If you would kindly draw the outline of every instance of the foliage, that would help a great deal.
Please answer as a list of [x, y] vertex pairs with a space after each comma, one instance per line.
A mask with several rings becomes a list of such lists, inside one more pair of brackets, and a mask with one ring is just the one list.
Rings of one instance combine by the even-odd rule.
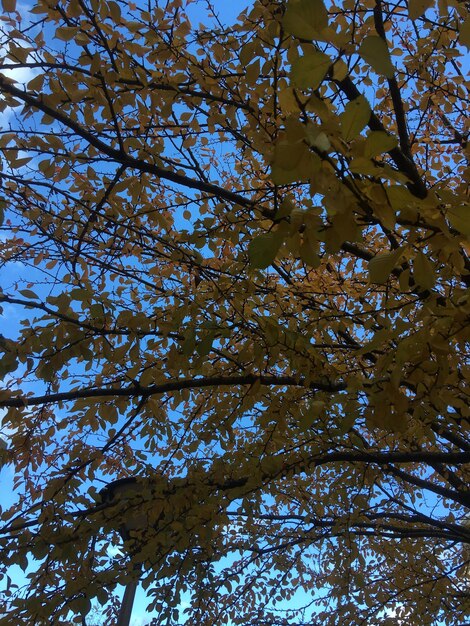
[[[4, 570], [19, 564], [29, 575], [26, 589], [7, 586], [5, 624], [53, 624], [87, 613], [94, 597], [105, 606], [114, 588], [139, 574], [160, 624], [374, 624], [401, 615], [407, 624], [459, 624], [469, 607], [464, 545], [469, 543], [468, 511], [470, 294], [467, 96], [463, 58], [470, 44], [468, 5], [460, 0], [343, 0], [255, 0], [233, 20], [231, 3], [203, 1], [38, 0], [27, 19], [10, 0], [3, 0], [0, 147], [3, 157], [2, 304], [21, 324], [1, 339], [3, 434], [8, 440], [7, 459], [14, 471], [14, 504], [3, 509], [0, 545]], [[132, 491], [101, 490], [106, 484], [123, 477]], [[117, 554], [118, 530], [125, 547]]]

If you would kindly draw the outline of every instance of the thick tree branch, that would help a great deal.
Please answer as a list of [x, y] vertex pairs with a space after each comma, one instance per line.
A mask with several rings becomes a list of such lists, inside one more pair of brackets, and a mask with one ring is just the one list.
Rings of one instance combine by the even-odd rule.
[[145, 387], [135, 385], [124, 388], [89, 388], [73, 391], [55, 393], [39, 396], [12, 397], [7, 400], [0, 401], [0, 408], [37, 406], [75, 400], [83, 398], [136, 397], [149, 397], [153, 395], [168, 393], [185, 389], [198, 389], [208, 387], [223, 387], [227, 386], [236, 387], [258, 383], [264, 386], [286, 386], [305, 387], [309, 389], [335, 393], [346, 389], [346, 384], [341, 382], [307, 381], [290, 376], [276, 376], [248, 374], [243, 376], [216, 376], [204, 378], [198, 378], [182, 379]]

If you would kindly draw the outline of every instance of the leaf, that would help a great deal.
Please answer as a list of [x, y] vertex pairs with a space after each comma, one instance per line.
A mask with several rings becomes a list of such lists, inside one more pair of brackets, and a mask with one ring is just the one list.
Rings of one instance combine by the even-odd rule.
[[333, 69], [333, 79], [340, 81], [344, 80], [349, 73], [349, 69], [346, 63], [342, 59], [338, 59], [334, 64]]
[[9, 12], [14, 12], [16, 9], [16, 0], [2, 0], [2, 6], [4, 11], [8, 13]]
[[282, 23], [285, 30], [296, 37], [303, 39], [312, 40], [316, 38], [319, 33], [328, 26], [328, 13], [322, 0], [290, 0], [287, 7]]
[[23, 289], [25, 290], [20, 290], [19, 292], [23, 297], [31, 299], [38, 299], [38, 296], [33, 291], [28, 289]]
[[429, 290], [433, 288], [436, 280], [434, 266], [422, 252], [418, 252], [413, 262], [413, 277], [418, 286], [425, 290]]
[[380, 75], [386, 76], [388, 78], [393, 78], [395, 69], [392, 64], [387, 44], [381, 37], [374, 35], [365, 38], [362, 42], [358, 51], [361, 57]]
[[465, 206], [455, 207], [450, 208], [446, 214], [449, 221], [454, 228], [466, 236], [470, 236], [470, 205]]
[[410, 19], [415, 20], [422, 16], [427, 9], [431, 8], [434, 4], [434, 0], [408, 0], [408, 12]]
[[252, 268], [265, 269], [273, 262], [283, 241], [283, 235], [277, 232], [260, 235], [252, 240], [248, 246], [249, 262]]
[[291, 78], [295, 86], [301, 89], [317, 89], [326, 75], [331, 65], [331, 60], [329, 56], [319, 51], [312, 51], [311, 53], [297, 59], [292, 63]]
[[121, 10], [117, 2], [116, 2], [112, 0], [108, 3], [108, 8], [110, 12], [112, 18], [115, 23], [118, 24], [121, 22]]
[[301, 260], [308, 265], [313, 268], [319, 267], [321, 261], [318, 255], [320, 248], [320, 244], [318, 240], [315, 236], [316, 234], [313, 229], [307, 228], [303, 236], [303, 240], [299, 248], [299, 255]]
[[402, 248], [398, 248], [392, 252], [386, 253], [378, 254], [369, 261], [369, 283], [385, 284], [387, 281], [392, 271], [396, 266], [403, 252]]
[[315, 126], [311, 124], [307, 126], [307, 139], [310, 145], [316, 148], [322, 152], [327, 152], [331, 149], [331, 144], [328, 137], [325, 132], [323, 132], [320, 126]]
[[360, 133], [369, 121], [371, 113], [370, 107], [367, 99], [363, 96], [359, 96], [359, 97], [349, 102], [346, 106], [344, 112], [340, 115], [341, 133], [343, 137], [346, 141], [350, 141], [359, 135]]
[[73, 39], [77, 32], [77, 28], [71, 27], [58, 27], [56, 30], [55, 34], [56, 38], [67, 42]]
[[241, 48], [239, 55], [239, 61], [243, 67], [247, 67], [250, 63], [255, 55], [256, 49], [256, 42], [249, 42]]
[[385, 132], [381, 131], [370, 131], [367, 136], [364, 149], [364, 156], [368, 158], [372, 158], [381, 154], [388, 152], [399, 145], [396, 137]]
[[39, 75], [35, 77], [30, 81], [28, 82], [27, 87], [29, 91], [35, 91], [39, 92], [42, 90], [44, 81], [44, 74], [39, 74]]
[[460, 24], [459, 31], [459, 41], [468, 48], [470, 49], [470, 16], [467, 16], [465, 20]]

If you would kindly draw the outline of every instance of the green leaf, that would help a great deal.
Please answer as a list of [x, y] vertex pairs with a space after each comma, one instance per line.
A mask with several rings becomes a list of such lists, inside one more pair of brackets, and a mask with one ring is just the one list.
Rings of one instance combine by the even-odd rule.
[[340, 116], [341, 134], [346, 141], [350, 141], [359, 135], [370, 119], [371, 111], [368, 101], [364, 96], [360, 96], [353, 100], [346, 105], [345, 110]]
[[312, 51], [311, 53], [297, 59], [292, 63], [291, 76], [292, 81], [295, 86], [301, 89], [317, 89], [327, 73], [332, 62], [329, 56], [319, 51]]
[[418, 252], [413, 263], [413, 277], [418, 286], [424, 289], [428, 290], [433, 288], [435, 283], [435, 273], [433, 264], [429, 260], [422, 252]]
[[394, 75], [394, 66], [392, 65], [390, 55], [387, 44], [380, 36], [367, 36], [362, 42], [359, 48], [359, 55], [379, 74], [391, 79]]
[[434, 0], [408, 0], [408, 12], [410, 19], [415, 20], [422, 16], [427, 9], [431, 8], [434, 4]]
[[369, 279], [370, 283], [382, 284], [386, 283], [392, 271], [396, 266], [403, 252], [401, 248], [400, 248], [388, 253], [378, 254], [369, 261]]
[[367, 136], [364, 151], [364, 156], [368, 158], [372, 158], [381, 154], [388, 152], [399, 145], [396, 137], [385, 132], [381, 131], [371, 131]]
[[328, 26], [328, 13], [322, 0], [289, 0], [282, 24], [285, 30], [289, 33], [301, 39], [313, 40], [324, 29]]
[[248, 248], [249, 260], [250, 264], [253, 268], [264, 269], [268, 267], [274, 260], [283, 241], [283, 236], [281, 233], [275, 232], [261, 235], [253, 239], [250, 243]]

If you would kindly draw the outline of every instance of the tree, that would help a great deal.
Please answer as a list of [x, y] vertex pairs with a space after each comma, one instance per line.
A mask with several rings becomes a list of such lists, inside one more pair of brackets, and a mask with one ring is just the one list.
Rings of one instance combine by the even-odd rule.
[[[1, 547], [4, 572], [18, 564], [30, 573], [26, 589], [7, 588], [5, 624], [53, 624], [86, 614], [94, 597], [104, 605], [115, 587], [139, 575], [161, 624], [327, 625], [391, 623], [458, 625], [468, 611], [469, 477], [469, 334], [470, 295], [467, 90], [462, 60], [470, 44], [468, 3], [457, 0], [344, 0], [260, 0], [238, 5], [239, 19], [231, 18], [232, 4], [206, 1], [38, 0], [27, 19], [10, 0], [3, 0], [1, 89], [4, 126], [0, 141], [3, 158], [2, 303], [22, 324], [1, 338], [3, 435], [8, 441], [7, 460], [13, 469], [15, 503], [2, 511]], [[136, 487], [132, 495], [103, 498], [105, 485], [123, 477]], [[137, 520], [117, 555], [109, 549], [124, 521]]]

